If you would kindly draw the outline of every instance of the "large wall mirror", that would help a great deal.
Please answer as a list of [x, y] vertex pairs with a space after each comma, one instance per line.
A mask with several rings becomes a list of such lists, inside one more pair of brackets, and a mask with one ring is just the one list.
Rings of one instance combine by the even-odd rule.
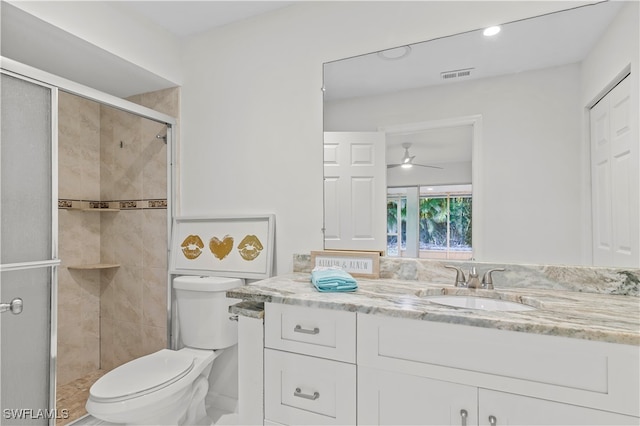
[[[638, 90], [638, 10], [637, 2], [604, 2], [501, 25], [497, 34], [484, 36], [482, 29], [324, 64], [325, 198], [325, 249], [370, 249], [384, 251], [387, 256], [469, 259], [491, 262], [615, 266], [638, 266], [638, 226], [632, 229], [633, 261], [594, 260], [594, 223], [599, 220], [592, 204], [592, 170], [589, 109], [631, 71], [631, 90]], [[344, 155], [355, 166], [371, 163], [384, 183], [381, 197], [377, 184], [357, 176], [346, 197], [338, 194], [336, 171], [338, 142], [351, 134], [355, 141]], [[638, 93], [630, 96], [632, 155], [631, 167], [638, 167]], [[353, 225], [354, 241], [335, 245], [336, 235]], [[366, 214], [343, 223], [337, 216], [340, 208]], [[630, 222], [640, 223], [637, 208], [630, 208]], [[385, 240], [369, 247], [359, 241]], [[603, 61], [612, 62], [606, 72], [602, 69]], [[637, 204], [638, 192], [637, 183], [633, 202]], [[382, 139], [382, 145], [367, 141]]]

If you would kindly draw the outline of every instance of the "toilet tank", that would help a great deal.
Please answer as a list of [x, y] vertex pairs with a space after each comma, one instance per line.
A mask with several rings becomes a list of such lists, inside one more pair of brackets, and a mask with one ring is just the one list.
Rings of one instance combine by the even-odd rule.
[[188, 347], [213, 350], [226, 348], [237, 343], [237, 321], [230, 320], [229, 306], [242, 300], [227, 298], [225, 294], [227, 290], [244, 285], [244, 280], [236, 278], [201, 276], [181, 276], [174, 278], [173, 283], [177, 304], [177, 314], [180, 337], [184, 345]]

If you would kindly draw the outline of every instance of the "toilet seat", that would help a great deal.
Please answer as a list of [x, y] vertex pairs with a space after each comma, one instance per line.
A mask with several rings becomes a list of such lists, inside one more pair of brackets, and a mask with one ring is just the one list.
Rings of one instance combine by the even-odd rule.
[[90, 398], [99, 402], [114, 402], [123, 401], [134, 398], [153, 392], [170, 385], [185, 376], [193, 369], [195, 362], [193, 355], [185, 352], [163, 349], [152, 354], [136, 359], [118, 367], [99, 379], [90, 389]]

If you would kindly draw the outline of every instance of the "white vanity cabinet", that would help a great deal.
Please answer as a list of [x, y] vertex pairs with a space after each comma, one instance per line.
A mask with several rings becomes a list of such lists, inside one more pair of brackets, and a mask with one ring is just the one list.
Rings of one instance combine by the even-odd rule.
[[[263, 386], [264, 416], [256, 417], [271, 425], [400, 425], [404, 424], [437, 425], [640, 425], [640, 347], [589, 340], [423, 320], [418, 320], [265, 302], [264, 331], [264, 379]], [[524, 332], [536, 327], [535, 323], [528, 324], [523, 317], [521, 328]], [[500, 327], [497, 319], [493, 325]]]
[[343, 425], [356, 424], [356, 314], [352, 312], [319, 309], [269, 303], [265, 303], [264, 398], [265, 424], [302, 425]]
[[358, 314], [358, 424], [373, 424], [532, 425], [588, 425], [593, 424], [608, 425], [639, 424], [639, 347], [622, 345], [442, 323], [401, 319]]

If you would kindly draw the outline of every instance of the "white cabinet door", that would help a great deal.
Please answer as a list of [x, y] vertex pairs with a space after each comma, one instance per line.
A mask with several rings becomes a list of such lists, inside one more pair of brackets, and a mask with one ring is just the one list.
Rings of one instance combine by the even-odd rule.
[[640, 188], [638, 171], [640, 158], [637, 130], [637, 118], [632, 119], [630, 79], [626, 78], [597, 103], [590, 112], [592, 156], [593, 252], [594, 264], [598, 266], [607, 266], [636, 267], [640, 266], [640, 214], [639, 210]]
[[478, 400], [479, 408], [479, 425], [486, 425], [586, 425], [640, 425], [640, 418], [545, 400], [483, 389], [479, 389], [479, 396]]
[[477, 388], [473, 387], [420, 377], [364, 367], [358, 367], [358, 424], [365, 425], [474, 425], [478, 423], [477, 414]]
[[384, 251], [386, 247], [386, 182], [385, 135], [381, 132], [325, 132], [324, 140], [324, 249], [338, 249]]

